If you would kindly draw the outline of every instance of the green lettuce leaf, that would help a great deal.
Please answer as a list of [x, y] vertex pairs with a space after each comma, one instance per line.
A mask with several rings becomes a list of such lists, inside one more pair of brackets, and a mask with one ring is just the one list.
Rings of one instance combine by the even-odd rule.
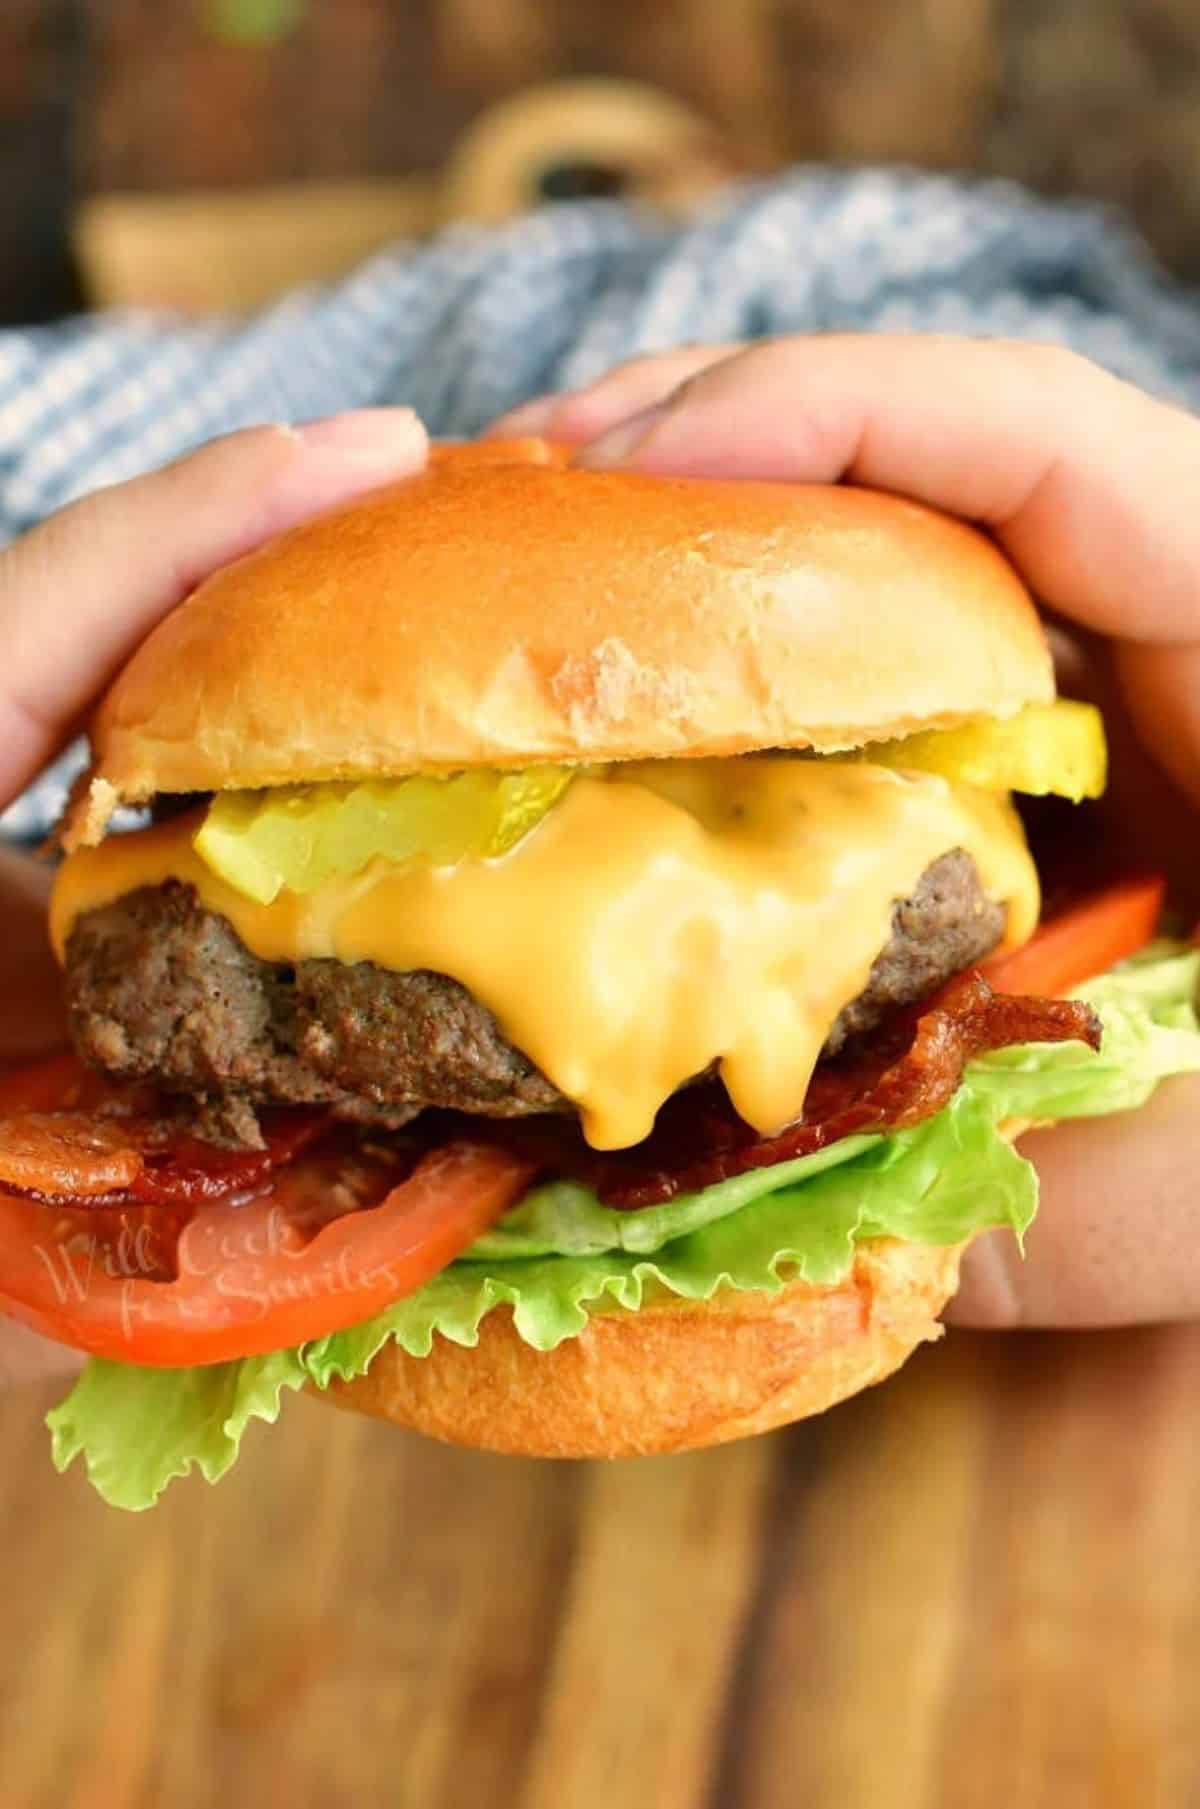
[[572, 1182], [550, 1182], [533, 1190], [494, 1228], [475, 1241], [465, 1259], [474, 1262], [508, 1261], [539, 1256], [586, 1256], [617, 1250], [650, 1254], [666, 1244], [782, 1188], [789, 1188], [849, 1161], [885, 1140], [876, 1134], [848, 1137], [815, 1154], [748, 1172], [694, 1193], [633, 1212], [604, 1207], [588, 1187]]
[[984, 1228], [1006, 1225], [1023, 1235], [1037, 1207], [1035, 1171], [998, 1135], [987, 1107], [962, 1092], [947, 1110], [913, 1130], [878, 1142], [872, 1152], [801, 1183], [760, 1195], [752, 1209], [725, 1215], [664, 1245], [651, 1258], [614, 1250], [598, 1255], [523, 1258], [503, 1265], [461, 1260], [374, 1320], [310, 1344], [304, 1352], [305, 1369], [319, 1385], [362, 1374], [381, 1345], [392, 1339], [411, 1355], [426, 1356], [436, 1333], [463, 1345], [475, 1345], [483, 1316], [500, 1304], [511, 1307], [518, 1332], [533, 1348], [546, 1351], [583, 1330], [591, 1308], [603, 1303], [636, 1310], [647, 1286], [662, 1287], [683, 1298], [705, 1301], [721, 1287], [775, 1291], [793, 1278], [826, 1285], [846, 1275], [856, 1239], [889, 1235], [930, 1244], [951, 1244]]
[[91, 1483], [107, 1503], [136, 1511], [152, 1505], [170, 1481], [197, 1468], [210, 1484], [220, 1479], [237, 1458], [243, 1433], [252, 1420], [277, 1421], [283, 1390], [300, 1388], [306, 1379], [301, 1351], [289, 1350], [241, 1361], [186, 1369], [157, 1369], [96, 1359], [89, 1361], [68, 1399], [48, 1416], [54, 1465], [62, 1472], [82, 1453]]
[[488, 1311], [510, 1307], [519, 1335], [543, 1351], [581, 1332], [592, 1310], [636, 1310], [648, 1287], [703, 1301], [723, 1287], [773, 1291], [793, 1277], [830, 1285], [847, 1273], [855, 1240], [887, 1235], [925, 1244], [948, 1244], [1000, 1225], [1022, 1237], [1036, 1209], [1036, 1175], [995, 1128], [1006, 1118], [1053, 1120], [1136, 1108], [1169, 1073], [1200, 1072], [1200, 951], [1162, 944], [1080, 991], [1102, 1014], [1106, 1037], [1098, 1055], [1076, 1045], [1024, 1046], [990, 1055], [971, 1065], [952, 1104], [925, 1124], [887, 1138], [860, 1136], [813, 1157], [760, 1170], [633, 1216], [605, 1209], [585, 1188], [565, 1183], [539, 1188], [441, 1275], [373, 1320], [291, 1351], [180, 1372], [93, 1360], [67, 1400], [49, 1416], [55, 1464], [62, 1470], [82, 1454], [94, 1487], [114, 1506], [150, 1507], [170, 1480], [196, 1467], [211, 1483], [229, 1469], [251, 1420], [275, 1422], [285, 1390], [360, 1376], [388, 1341], [419, 1357], [429, 1353], [435, 1334], [471, 1346]]

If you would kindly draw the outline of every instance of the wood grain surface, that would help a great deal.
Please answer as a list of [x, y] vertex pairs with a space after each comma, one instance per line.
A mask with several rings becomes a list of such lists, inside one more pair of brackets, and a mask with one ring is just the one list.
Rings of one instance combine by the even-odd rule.
[[252, 1805], [556, 1809], [1181, 1809], [1200, 1802], [1200, 1444], [1195, 1435], [1200, 1329], [1172, 1328], [1115, 1335], [951, 1337], [918, 1355], [897, 1379], [815, 1422], [705, 1454], [611, 1465], [542, 1465], [451, 1450], [299, 1400], [249, 1440], [241, 1464], [219, 1488], [177, 1484], [154, 1513], [135, 1519], [104, 1509], [77, 1475], [53, 1477], [39, 1418], [50, 1396], [24, 1389], [0, 1401], [0, 1539], [9, 1558], [0, 1659], [0, 1796], [6, 1809], [236, 1809]]

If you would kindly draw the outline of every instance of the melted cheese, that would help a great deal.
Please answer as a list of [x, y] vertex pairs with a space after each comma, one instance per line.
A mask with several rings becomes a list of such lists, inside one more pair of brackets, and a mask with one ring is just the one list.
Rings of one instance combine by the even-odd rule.
[[988, 895], [1008, 906], [1008, 944], [1026, 940], [1038, 917], [1038, 879], [1009, 801], [932, 777], [827, 761], [755, 757], [626, 765], [603, 777], [582, 777], [530, 835], [505, 856], [440, 868], [372, 866], [313, 895], [282, 894], [271, 906], [253, 903], [216, 876], [191, 848], [197, 818], [184, 818], [75, 854], [59, 870], [52, 907], [52, 931], [60, 958], [75, 917], [137, 888], [176, 878], [193, 886], [205, 907], [224, 916], [255, 955], [279, 963], [318, 957], [448, 973], [491, 1009], [505, 1033], [580, 1110], [586, 1135], [596, 1147], [624, 1147], [647, 1136], [659, 1106], [681, 1084], [716, 1060], [735, 1107], [754, 1128], [768, 1134], [797, 1116], [822, 1044], [838, 1012], [859, 992], [890, 933], [893, 902], [911, 894], [931, 861], [958, 847], [974, 857]]

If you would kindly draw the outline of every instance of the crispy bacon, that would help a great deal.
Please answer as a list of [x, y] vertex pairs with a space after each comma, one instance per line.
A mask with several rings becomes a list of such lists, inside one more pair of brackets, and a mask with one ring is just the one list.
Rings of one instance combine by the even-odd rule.
[[138, 1179], [143, 1167], [142, 1154], [130, 1142], [128, 1125], [119, 1120], [107, 1120], [76, 1111], [32, 1111], [0, 1121], [0, 1182], [15, 1191], [60, 1199], [105, 1199], [124, 1193]]
[[851, 1134], [907, 1128], [933, 1115], [952, 1099], [968, 1061], [987, 1050], [1024, 1042], [1080, 1041], [1098, 1049], [1102, 1027], [1091, 1008], [1076, 1001], [997, 995], [975, 969], [956, 977], [933, 998], [899, 1015], [856, 1058], [822, 1065], [813, 1077], [800, 1119], [776, 1136], [762, 1139], [738, 1117], [722, 1087], [715, 1080], [681, 1092], [666, 1104], [650, 1137], [631, 1151], [599, 1152], [590, 1148], [572, 1126], [558, 1119], [529, 1119], [498, 1128], [506, 1140], [540, 1159], [543, 1169], [590, 1184], [608, 1206], [634, 1210], [700, 1189], [743, 1172], [813, 1153]]
[[328, 1113], [303, 1110], [282, 1111], [266, 1117], [263, 1149], [229, 1151], [182, 1133], [171, 1121], [154, 1114], [152, 1095], [132, 1102], [128, 1088], [105, 1090], [102, 1080], [77, 1071], [70, 1057], [0, 1084], [0, 1187], [52, 1204], [99, 1207], [196, 1205], [261, 1188], [274, 1169], [284, 1166], [331, 1126]]
[[[737, 1116], [721, 1084], [714, 1079], [684, 1090], [667, 1102], [650, 1137], [630, 1151], [600, 1152], [588, 1146], [574, 1122], [555, 1116], [489, 1122], [443, 1113], [428, 1114], [404, 1137], [413, 1154], [464, 1134], [506, 1146], [546, 1174], [582, 1180], [611, 1206], [632, 1211], [755, 1169], [810, 1154], [852, 1134], [907, 1128], [933, 1115], [952, 1099], [968, 1061], [984, 1051], [1026, 1042], [1080, 1041], [1098, 1049], [1101, 1031], [1097, 1015], [1082, 1002], [997, 994], [978, 970], [969, 970], [919, 1006], [898, 1014], [855, 1057], [821, 1065], [812, 1079], [801, 1118], [774, 1137], [761, 1138]], [[232, 1152], [200, 1141], [131, 1106], [128, 1090], [115, 1090], [107, 1103], [64, 1067], [50, 1082], [26, 1076], [20, 1098], [0, 1087], [0, 1187], [55, 1204], [101, 1208], [189, 1206], [261, 1189], [272, 1173], [333, 1128], [329, 1113], [284, 1109], [264, 1119], [264, 1149]], [[69, 1109], [54, 1111], [56, 1097]]]
[[190, 1137], [174, 1136], [161, 1145], [146, 1148], [144, 1166], [130, 1188], [130, 1198], [146, 1203], [163, 1204], [186, 1203], [194, 1204], [252, 1190], [260, 1186], [274, 1170], [288, 1164], [330, 1126], [330, 1115], [319, 1111], [293, 1110], [279, 1113], [262, 1124], [264, 1147], [258, 1150], [226, 1150]]

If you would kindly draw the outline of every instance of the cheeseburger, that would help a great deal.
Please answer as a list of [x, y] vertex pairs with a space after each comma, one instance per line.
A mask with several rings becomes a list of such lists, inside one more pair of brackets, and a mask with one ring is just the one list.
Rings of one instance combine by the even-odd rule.
[[573, 469], [555, 446], [524, 440], [441, 449], [424, 474], [310, 521], [212, 576], [151, 634], [103, 698], [91, 727], [92, 758], [63, 823], [50, 933], [63, 968], [74, 1052], [0, 1083], [0, 1309], [93, 1358], [51, 1423], [60, 1466], [81, 1452], [107, 1499], [139, 1507], [194, 1464], [213, 1480], [290, 1387], [463, 1444], [528, 1455], [607, 1456], [678, 1450], [756, 1433], [819, 1410], [888, 1374], [937, 1329], [965, 1244], [981, 1230], [1030, 1224], [1037, 1183], [1011, 1139], [1025, 1124], [1136, 1106], [1171, 1067], [1200, 1066], [1195, 950], [1153, 942], [1162, 888], [1126, 880], [1040, 924], [1039, 878], [1013, 794], [1092, 798], [1104, 787], [1104, 730], [1090, 706], [1056, 700], [1051, 655], [1030, 597], [994, 545], [968, 526], [896, 497], [848, 488], [690, 480]]

